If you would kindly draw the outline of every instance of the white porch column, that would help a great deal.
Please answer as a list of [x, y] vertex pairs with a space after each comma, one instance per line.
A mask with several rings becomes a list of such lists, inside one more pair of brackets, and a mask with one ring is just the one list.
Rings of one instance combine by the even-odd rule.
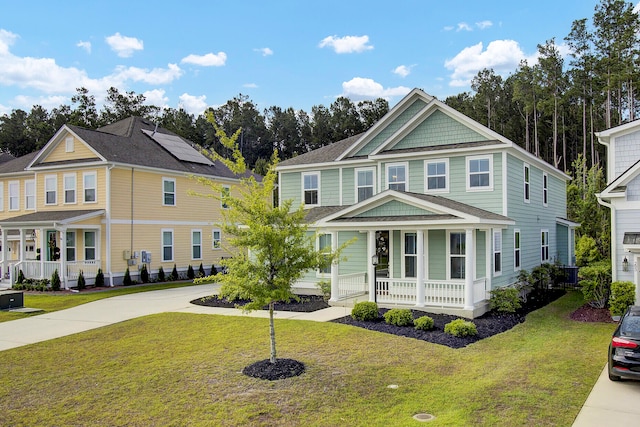
[[[8, 271], [9, 252], [8, 251], [8, 241], [7, 237], [8, 231], [5, 227], [2, 230], [2, 271], [1, 273], [3, 278]], [[12, 283], [9, 284], [12, 285]]]
[[[337, 259], [332, 262], [331, 269], [331, 297], [329, 301], [337, 301], [339, 298], [339, 260]], [[338, 247], [338, 234], [340, 234], [336, 231], [331, 233], [331, 242], [332, 246], [331, 249], [334, 254]]]
[[466, 229], [465, 232], [465, 310], [473, 310], [474, 306], [473, 296], [474, 292], [473, 286], [475, 274], [474, 270], [475, 260], [475, 252], [474, 229]]
[[425, 275], [425, 268], [424, 245], [424, 230], [417, 230], [416, 236], [417, 244], [417, 254], [416, 289], [416, 297], [417, 299], [416, 306], [420, 307], [424, 307], [425, 291], [424, 283]]
[[25, 235], [25, 229], [20, 227], [19, 232], [19, 257], [18, 262], [20, 262], [24, 261], [25, 257], [25, 245], [26, 247], [25, 240], [26, 242]]
[[366, 262], [368, 266], [367, 271], [368, 271], [367, 278], [368, 276], [369, 294], [369, 301], [376, 301], [376, 296], [375, 294], [376, 290], [376, 273], [375, 266], [371, 263], [372, 257], [376, 254], [376, 250], [375, 231], [369, 229], [367, 237], [367, 252], [368, 256]]
[[[485, 239], [485, 251], [486, 255], [485, 270], [486, 271], [485, 278], [485, 292], [488, 293], [492, 289], [493, 265], [493, 232], [491, 229], [485, 231], [486, 238]], [[485, 298], [489, 298], [487, 294], [485, 294]]]
[[60, 279], [64, 289], [69, 289], [66, 276], [66, 228], [64, 228], [59, 231], [60, 235], [60, 241], [59, 248], [60, 246], [59, 275]]

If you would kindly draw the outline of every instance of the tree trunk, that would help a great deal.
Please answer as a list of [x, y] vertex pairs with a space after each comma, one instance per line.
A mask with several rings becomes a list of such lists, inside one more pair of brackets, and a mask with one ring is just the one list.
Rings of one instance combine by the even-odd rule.
[[269, 303], [270, 327], [270, 363], [276, 363], [276, 343], [275, 339], [274, 316], [274, 301]]

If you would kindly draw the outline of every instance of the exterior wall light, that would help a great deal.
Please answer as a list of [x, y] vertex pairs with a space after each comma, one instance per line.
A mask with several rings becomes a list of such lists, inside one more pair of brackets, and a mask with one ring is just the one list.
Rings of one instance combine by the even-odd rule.
[[629, 269], [629, 262], [626, 256], [625, 256], [622, 262], [622, 267], [623, 271], [627, 272]]

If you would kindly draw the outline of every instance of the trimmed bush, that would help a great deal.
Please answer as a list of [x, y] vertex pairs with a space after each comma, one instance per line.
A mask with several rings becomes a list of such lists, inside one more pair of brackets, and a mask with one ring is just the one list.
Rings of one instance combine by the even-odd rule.
[[414, 325], [412, 313], [410, 309], [406, 309], [394, 308], [384, 313], [384, 318], [386, 323], [397, 326], [410, 326]]
[[490, 291], [490, 309], [500, 312], [504, 312], [513, 313], [522, 306], [519, 297], [519, 290], [512, 287], [502, 287]]
[[[187, 273], [187, 278], [191, 280], [193, 280], [195, 277], [195, 272], [192, 266], [189, 263]], [[177, 274], [177, 269], [176, 272]]]
[[218, 272], [215, 266], [216, 265], [212, 265], [210, 271], [210, 275], [213, 276], [217, 274]]
[[179, 279], [179, 275], [177, 269], [176, 264], [174, 264], [172, 272], [169, 278], [170, 281], [174, 281]]
[[377, 320], [379, 316], [377, 303], [368, 301], [360, 302], [355, 304], [352, 310], [351, 315], [353, 319], [361, 321], [370, 321]]
[[77, 288], [78, 290], [82, 290], [86, 289], [86, 281], [84, 277], [83, 272], [84, 271], [80, 270], [79, 275], [77, 281]]
[[198, 277], [193, 280], [193, 283], [196, 284], [204, 284], [215, 283], [216, 281], [215, 276], [204, 276], [202, 277]]
[[200, 277], [204, 277], [206, 274], [202, 263], [201, 262], [198, 271], [198, 276]]
[[434, 321], [431, 317], [427, 316], [421, 316], [413, 321], [415, 329], [419, 330], [423, 330], [425, 331], [433, 329], [434, 325]]
[[331, 298], [331, 281], [324, 280], [317, 282], [317, 286], [320, 290], [322, 294], [324, 300], [327, 301]]
[[157, 277], [159, 282], [165, 282], [166, 279], [165, 274], [165, 273], [162, 266], [160, 266], [158, 270], [158, 272]]
[[123, 281], [123, 285], [125, 286], [129, 286], [133, 284], [130, 274], [129, 268], [127, 268], [125, 272], [125, 275]]
[[141, 270], [140, 273], [140, 278], [143, 283], [148, 283], [149, 281], [149, 274], [146, 264], [142, 264]]
[[59, 291], [61, 286], [61, 283], [59, 275], [57, 268], [52, 275], [51, 282], [51, 289], [54, 291]]
[[611, 293], [609, 301], [609, 309], [612, 316], [622, 316], [629, 306], [634, 304], [635, 298], [635, 284], [630, 281], [616, 281], [611, 284]]
[[16, 281], [17, 284], [22, 284], [24, 282], [25, 278], [23, 271], [20, 269], [18, 273], [18, 275]]
[[585, 301], [595, 308], [606, 308], [610, 290], [611, 282], [611, 264], [607, 261], [602, 261], [580, 268], [578, 273], [580, 278], [579, 284], [583, 293]]
[[477, 335], [477, 330], [476, 326], [473, 322], [469, 321], [459, 318], [459, 319], [454, 320], [445, 325], [444, 330], [445, 333], [458, 337], [462, 337], [471, 336]]
[[101, 269], [98, 269], [97, 276], [96, 274], [95, 281], [95, 286], [98, 287], [103, 287], [104, 285], [104, 275]]

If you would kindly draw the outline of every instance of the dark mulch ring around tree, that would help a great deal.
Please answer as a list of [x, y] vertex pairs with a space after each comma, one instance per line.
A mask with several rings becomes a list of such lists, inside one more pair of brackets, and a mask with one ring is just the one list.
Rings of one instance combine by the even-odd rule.
[[570, 318], [575, 321], [586, 322], [597, 322], [612, 323], [616, 323], [612, 318], [610, 311], [606, 308], [597, 308], [593, 307], [588, 304], [585, 304], [576, 310], [571, 314]]
[[275, 363], [271, 363], [269, 359], [262, 360], [245, 367], [242, 371], [243, 374], [252, 377], [271, 381], [289, 378], [301, 375], [305, 370], [305, 365], [298, 361], [291, 359], [276, 359]]
[[380, 317], [375, 321], [358, 321], [347, 315], [332, 322], [355, 326], [379, 332], [387, 333], [421, 340], [454, 348], [461, 348], [478, 341], [506, 331], [523, 322], [527, 314], [544, 306], [564, 295], [566, 291], [553, 289], [544, 292], [539, 296], [531, 295], [523, 306], [516, 313], [500, 313], [493, 311], [486, 313], [482, 316], [471, 320], [476, 326], [478, 334], [475, 336], [457, 337], [444, 333], [444, 325], [460, 317], [451, 315], [430, 313], [418, 310], [412, 310], [414, 319], [425, 315], [431, 317], [434, 321], [434, 329], [427, 331], [416, 330], [413, 326], [401, 327], [387, 324], [382, 317], [387, 310], [379, 309]]
[[[276, 302], [274, 306], [275, 311], [311, 312], [330, 307], [329, 305], [322, 296], [312, 295], [298, 295], [299, 301], [293, 299], [289, 302]], [[230, 301], [225, 298], [220, 298], [216, 295], [209, 296], [191, 301], [191, 304], [203, 306], [227, 308], [241, 308], [250, 301], [247, 300], [240, 300]], [[268, 307], [264, 307], [263, 309], [268, 309]]]

